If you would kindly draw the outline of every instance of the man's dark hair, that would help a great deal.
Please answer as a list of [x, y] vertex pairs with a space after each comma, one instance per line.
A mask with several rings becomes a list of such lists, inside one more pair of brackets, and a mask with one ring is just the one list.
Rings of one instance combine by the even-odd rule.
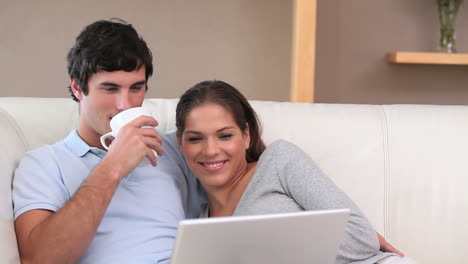
[[[146, 43], [143, 39], [130, 24], [120, 19], [110, 19], [97, 21], [85, 27], [76, 38], [75, 44], [70, 50], [67, 56], [67, 68], [69, 76], [77, 82], [84, 95], [88, 95], [88, 79], [94, 74], [100, 71], [106, 71], [110, 72], [114, 71], [123, 70], [128, 72], [140, 69], [143, 65], [145, 69], [146, 82], [153, 73], [152, 55]], [[70, 94], [74, 100], [78, 102], [70, 87], [69, 88]]]

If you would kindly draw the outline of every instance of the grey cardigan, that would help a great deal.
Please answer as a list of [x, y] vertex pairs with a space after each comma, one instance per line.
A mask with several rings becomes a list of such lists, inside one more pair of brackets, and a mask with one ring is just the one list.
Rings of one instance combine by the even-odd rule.
[[[345, 193], [341, 190], [322, 172], [309, 155], [293, 144], [283, 140], [279, 140], [269, 145], [259, 159], [255, 172], [249, 184], [243, 194], [235, 210], [233, 215], [252, 215], [294, 212], [306, 210], [317, 210], [349, 208], [351, 213], [344, 231], [344, 237], [338, 249], [336, 263], [340, 264], [349, 263], [359, 263], [366, 264], [374, 263], [386, 257], [396, 254], [379, 252], [379, 242], [374, 229], [360, 210]], [[208, 217], [208, 207], [201, 215]]]

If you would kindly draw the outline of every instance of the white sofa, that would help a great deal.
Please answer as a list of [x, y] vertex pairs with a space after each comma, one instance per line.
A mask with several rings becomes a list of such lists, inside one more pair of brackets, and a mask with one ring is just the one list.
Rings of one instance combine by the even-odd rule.
[[[339, 186], [344, 189], [361, 208], [378, 231], [395, 246], [420, 263], [468, 263], [468, 195], [465, 190], [468, 186], [468, 106], [404, 105], [372, 105], [310, 104], [251, 101], [264, 126], [264, 138], [267, 144], [281, 138], [291, 141], [302, 147]], [[62, 139], [77, 125], [78, 113], [78, 104], [68, 98], [0, 98], [0, 215], [0, 263], [19, 263], [12, 217], [11, 184], [13, 173], [22, 155], [27, 151]], [[164, 132], [174, 129], [176, 99], [147, 99], [145, 103], [160, 123], [159, 129]]]

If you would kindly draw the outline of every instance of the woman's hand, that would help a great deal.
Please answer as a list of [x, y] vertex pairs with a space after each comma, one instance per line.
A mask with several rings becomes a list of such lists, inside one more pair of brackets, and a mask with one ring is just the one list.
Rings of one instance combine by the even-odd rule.
[[376, 232], [377, 234], [380, 246], [380, 250], [384, 252], [388, 252], [397, 254], [403, 257], [404, 255], [405, 254], [401, 252], [395, 248], [385, 240], [386, 239], [382, 236], [377, 232]]

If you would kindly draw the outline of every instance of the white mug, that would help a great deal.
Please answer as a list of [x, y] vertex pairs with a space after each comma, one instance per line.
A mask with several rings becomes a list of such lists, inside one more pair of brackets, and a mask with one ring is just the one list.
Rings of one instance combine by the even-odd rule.
[[[123, 111], [119, 113], [112, 118], [110, 122], [111, 132], [105, 134], [101, 136], [100, 140], [103, 147], [108, 151], [109, 147], [106, 143], [106, 139], [113, 137], [114, 139], [118, 134], [121, 128], [133, 120], [141, 116], [151, 116], [150, 112], [146, 108], [142, 107], [135, 107]], [[145, 157], [138, 166], [140, 167], [150, 165], [151, 163], [149, 159]], [[157, 153], [153, 150], [154, 155], [157, 157]], [[143, 126], [146, 127], [151, 127], [149, 126]]]

